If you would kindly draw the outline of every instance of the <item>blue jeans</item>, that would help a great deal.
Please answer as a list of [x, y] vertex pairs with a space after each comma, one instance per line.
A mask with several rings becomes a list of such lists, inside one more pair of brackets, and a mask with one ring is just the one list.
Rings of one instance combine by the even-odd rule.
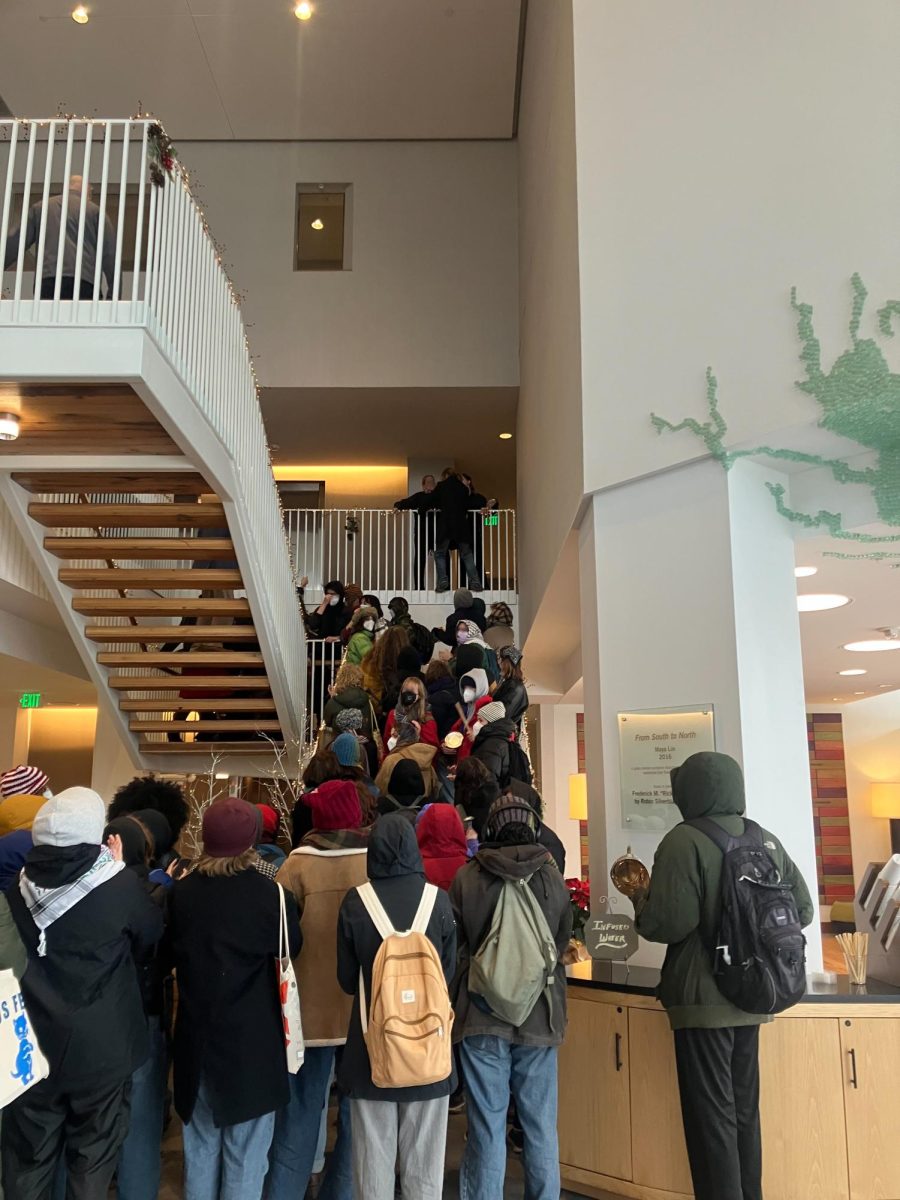
[[516, 1101], [518, 1117], [524, 1137], [523, 1164], [525, 1179], [525, 1200], [559, 1200], [561, 1186], [557, 1134], [557, 1049], [553, 1047], [532, 1047], [513, 1045], [495, 1036], [474, 1036], [463, 1040], [459, 1046], [468, 1100], [468, 1137], [460, 1173], [460, 1200], [498, 1200], [502, 1197], [506, 1170], [506, 1128], [510, 1096]]
[[[444, 539], [436, 545], [434, 555], [436, 574], [436, 591], [449, 591], [450, 581], [449, 550], [449, 539]], [[476, 565], [472, 544], [459, 542], [457, 546], [458, 552], [462, 567], [465, 570], [469, 589], [475, 591], [480, 591], [482, 587], [481, 575]]]
[[185, 1181], [184, 1200], [257, 1200], [262, 1194], [275, 1122], [275, 1112], [238, 1124], [217, 1128], [205, 1086], [201, 1081], [190, 1122], [183, 1127]]
[[[291, 1077], [291, 1098], [289, 1104], [277, 1114], [270, 1169], [266, 1182], [266, 1200], [297, 1200], [304, 1196], [314, 1166], [323, 1111], [327, 1105], [331, 1076], [338, 1047], [306, 1047], [304, 1064], [296, 1075]], [[342, 1097], [340, 1102], [336, 1143], [328, 1161], [318, 1200], [352, 1200], [351, 1120], [348, 1098]]]
[[159, 1191], [161, 1170], [161, 1151], [168, 1067], [166, 1041], [159, 1016], [148, 1019], [151, 1044], [150, 1058], [132, 1075], [129, 1132], [120, 1152], [117, 1169], [117, 1193], [120, 1200], [156, 1200]]

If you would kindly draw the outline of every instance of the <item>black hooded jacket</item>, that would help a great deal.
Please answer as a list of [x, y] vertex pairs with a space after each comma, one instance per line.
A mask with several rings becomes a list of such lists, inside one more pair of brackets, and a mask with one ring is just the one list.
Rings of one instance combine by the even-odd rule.
[[516, 727], [513, 721], [507, 718], [502, 718], [483, 727], [476, 737], [471, 749], [471, 756], [479, 760], [494, 775], [502, 789], [506, 787], [510, 779], [510, 741], [516, 736]]
[[471, 545], [473, 540], [473, 522], [470, 514], [471, 498], [468, 488], [457, 476], [451, 476], [450, 478], [440, 481], [432, 494], [434, 507], [438, 508], [436, 535], [437, 546], [446, 541]]
[[[359, 975], [362, 968], [367, 1004], [371, 995], [372, 968], [382, 940], [355, 889], [345, 896], [339, 915], [337, 938], [337, 966], [339, 983], [345, 992], [355, 995], [347, 1042], [338, 1071], [338, 1084], [342, 1091], [355, 1099], [376, 1100], [404, 1103], [440, 1098], [449, 1095], [455, 1085], [454, 1077], [435, 1084], [403, 1089], [380, 1089], [371, 1082], [371, 1070], [360, 1021]], [[369, 840], [367, 867], [369, 880], [396, 929], [401, 932], [409, 929], [415, 916], [426, 880], [413, 824], [402, 815], [394, 814], [379, 818]], [[456, 930], [449, 900], [444, 892], [439, 892], [426, 934], [438, 950], [447, 980], [452, 978], [456, 963]]]
[[428, 702], [437, 726], [439, 737], [442, 741], [458, 719], [456, 705], [461, 702], [459, 686], [456, 680], [449, 676], [445, 676], [427, 685]]
[[506, 711], [506, 717], [512, 721], [518, 729], [521, 725], [521, 721], [529, 707], [529, 700], [526, 687], [523, 681], [512, 677], [501, 680], [491, 699], [504, 703]]
[[561, 963], [557, 966], [554, 987], [552, 1024], [549, 1002], [542, 996], [524, 1024], [517, 1029], [472, 1002], [468, 990], [468, 973], [471, 958], [481, 946], [490, 928], [495, 908], [505, 881], [526, 879], [546, 919], [560, 955], [568, 945], [572, 929], [571, 905], [564, 881], [546, 849], [539, 845], [488, 846], [482, 848], [474, 860], [458, 872], [450, 888], [450, 899], [457, 922], [459, 948], [457, 972], [451, 991], [456, 1017], [454, 1041], [473, 1036], [495, 1036], [515, 1044], [537, 1046], [559, 1045], [563, 1039], [566, 1016], [566, 991], [565, 970]]

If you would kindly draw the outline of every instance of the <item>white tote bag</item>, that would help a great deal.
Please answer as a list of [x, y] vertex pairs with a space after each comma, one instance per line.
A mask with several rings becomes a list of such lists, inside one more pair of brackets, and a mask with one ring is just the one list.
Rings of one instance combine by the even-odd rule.
[[279, 955], [276, 966], [277, 972], [280, 1005], [282, 1014], [288, 1072], [295, 1075], [304, 1063], [305, 1047], [302, 1028], [299, 992], [292, 961], [289, 952], [289, 943], [284, 889], [279, 883], [280, 918]]
[[12, 970], [0, 970], [0, 1109], [8, 1105], [49, 1074], [49, 1064], [40, 1049], [30, 1021], [19, 981]]

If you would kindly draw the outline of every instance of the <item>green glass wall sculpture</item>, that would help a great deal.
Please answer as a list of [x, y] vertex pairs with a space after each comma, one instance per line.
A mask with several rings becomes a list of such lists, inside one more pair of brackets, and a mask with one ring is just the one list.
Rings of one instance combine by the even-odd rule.
[[[878, 456], [874, 465], [859, 469], [842, 460], [789, 449], [764, 446], [730, 452], [725, 446], [727, 425], [718, 407], [717, 381], [710, 368], [706, 369], [708, 420], [704, 422], [689, 417], [675, 424], [653, 413], [651, 420], [658, 433], [688, 430], [701, 439], [712, 456], [727, 470], [741, 457], [764, 457], [829, 469], [839, 483], [866, 485], [872, 492], [880, 519], [887, 525], [900, 528], [900, 375], [892, 373], [876, 340], [859, 336], [860, 323], [868, 294], [858, 274], [852, 277], [853, 299], [849, 328], [851, 345], [826, 373], [822, 368], [820, 344], [815, 334], [812, 306], [798, 301], [795, 288], [791, 293], [791, 305], [797, 315], [797, 326], [806, 378], [796, 383], [800, 390], [813, 397], [821, 407], [820, 427], [851, 440]], [[864, 544], [900, 542], [900, 534], [879, 536], [846, 530], [841, 512], [803, 513], [787, 506], [783, 485], [768, 483], [778, 510], [785, 518], [811, 529], [820, 529], [834, 537]], [[900, 315], [900, 301], [889, 301], [878, 312], [879, 332], [885, 338], [893, 337], [892, 317]], [[900, 555], [874, 549], [858, 555], [833, 552], [835, 557], [900, 561]]]

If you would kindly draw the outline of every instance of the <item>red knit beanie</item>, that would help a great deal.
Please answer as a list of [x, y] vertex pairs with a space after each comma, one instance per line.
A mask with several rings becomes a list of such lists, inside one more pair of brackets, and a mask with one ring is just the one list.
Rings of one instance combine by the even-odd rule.
[[208, 856], [216, 858], [236, 858], [256, 844], [260, 822], [260, 815], [255, 807], [246, 801], [231, 796], [224, 799], [216, 801], [208, 807], [203, 817], [202, 828], [204, 851]]
[[279, 822], [278, 812], [270, 805], [265, 803], [255, 804], [255, 807], [261, 815], [262, 821], [262, 830], [264, 835], [273, 836], [277, 833]]
[[322, 784], [305, 798], [312, 811], [313, 828], [322, 831], [330, 831], [360, 828], [362, 820], [362, 812], [357, 789], [352, 782], [344, 780], [332, 780]]

